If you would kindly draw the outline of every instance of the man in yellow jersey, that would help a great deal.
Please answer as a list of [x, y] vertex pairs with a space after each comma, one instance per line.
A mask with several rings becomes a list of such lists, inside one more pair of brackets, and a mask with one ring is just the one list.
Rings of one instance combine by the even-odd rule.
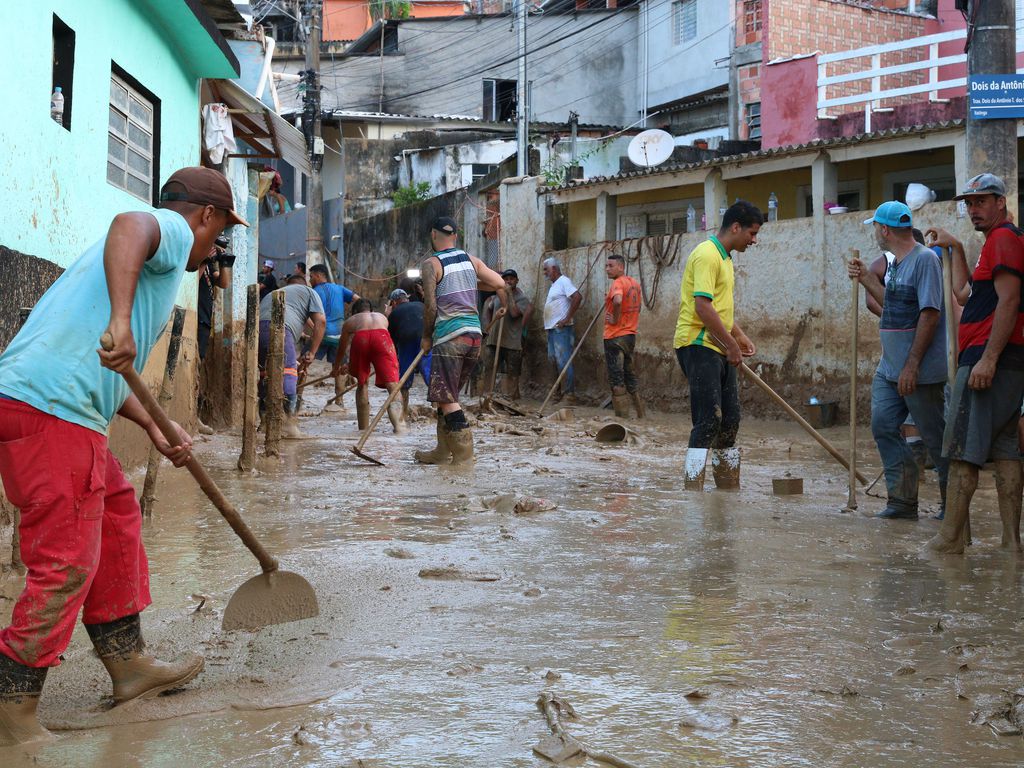
[[696, 247], [688, 257], [681, 285], [681, 302], [674, 339], [674, 345], [678, 361], [689, 381], [692, 424], [685, 464], [685, 488], [695, 490], [703, 489], [708, 452], [712, 454], [713, 475], [717, 488], [739, 488], [739, 449], [734, 447], [740, 420], [737, 368], [744, 358], [755, 354], [756, 348], [734, 320], [734, 272], [731, 252], [743, 252], [754, 243], [764, 219], [760, 209], [747, 202], [739, 201], [725, 211], [719, 232]]

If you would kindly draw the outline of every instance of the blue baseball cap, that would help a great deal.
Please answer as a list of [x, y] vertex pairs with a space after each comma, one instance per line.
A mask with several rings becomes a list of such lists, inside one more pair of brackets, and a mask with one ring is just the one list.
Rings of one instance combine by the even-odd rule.
[[881, 225], [896, 228], [912, 228], [912, 213], [910, 208], [904, 203], [897, 201], [888, 201], [879, 206], [876, 210], [873, 217], [864, 221], [865, 224], [877, 223]]

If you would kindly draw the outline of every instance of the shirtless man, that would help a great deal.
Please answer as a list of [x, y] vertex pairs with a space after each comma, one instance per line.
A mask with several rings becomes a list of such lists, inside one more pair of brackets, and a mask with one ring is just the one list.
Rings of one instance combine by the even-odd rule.
[[[357, 381], [356, 397], [357, 413], [357, 423], [360, 430], [366, 429], [370, 421], [368, 384], [371, 364], [374, 370], [376, 386], [388, 390], [389, 394], [397, 389], [400, 378], [396, 351], [388, 330], [388, 318], [383, 314], [374, 312], [369, 300], [361, 298], [352, 303], [352, 315], [343, 325], [336, 358], [332, 374], [335, 377], [352, 372]], [[388, 408], [388, 416], [396, 434], [403, 434], [406, 429], [401, 419], [401, 404], [394, 400]], [[340, 362], [348, 357], [349, 363]]]

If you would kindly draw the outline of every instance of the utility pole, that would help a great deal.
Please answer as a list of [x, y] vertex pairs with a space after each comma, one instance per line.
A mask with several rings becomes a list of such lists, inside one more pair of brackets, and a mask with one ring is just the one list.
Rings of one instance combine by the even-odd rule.
[[305, 88], [303, 100], [303, 127], [311, 169], [306, 206], [307, 227], [306, 234], [306, 268], [324, 263], [323, 248], [323, 194], [321, 174], [324, 150], [324, 145], [321, 133], [321, 105], [320, 60], [322, 17], [322, 0], [304, 0], [303, 16], [308, 32], [306, 41], [304, 78]]
[[[968, 52], [968, 75], [1012, 75], [1016, 72], [1015, 51], [1016, 47], [1015, 6], [1014, 0], [971, 0], [968, 16], [974, 15], [975, 22]], [[1005, 181], [1007, 209], [1013, 214], [1015, 221], [1019, 221], [1017, 208], [1018, 182], [1017, 119], [973, 119], [968, 116], [966, 135], [967, 163], [967, 178], [986, 172], [995, 174]]]
[[529, 115], [527, 69], [527, 0], [517, 0], [516, 8], [518, 27], [519, 51], [518, 73], [517, 118], [517, 176], [526, 176], [529, 172], [529, 161], [528, 127]]

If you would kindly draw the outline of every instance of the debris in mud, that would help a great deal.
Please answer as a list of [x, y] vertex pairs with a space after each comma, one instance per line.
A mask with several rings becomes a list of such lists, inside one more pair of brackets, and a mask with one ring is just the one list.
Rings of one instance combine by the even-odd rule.
[[427, 568], [419, 570], [418, 576], [422, 578], [441, 580], [460, 581], [493, 582], [500, 580], [500, 575], [483, 572], [472, 572], [464, 571], [453, 566], [447, 566], [443, 567]]
[[544, 679], [549, 682], [553, 682], [561, 679], [562, 675], [552, 670], [548, 670], [544, 675]]
[[699, 700], [708, 698], [710, 696], [709, 692], [704, 689], [697, 688], [692, 690], [684, 695], [684, 698], [691, 700]]
[[997, 736], [1012, 736], [1021, 735], [1024, 730], [1024, 689], [1019, 689], [1015, 691], [1003, 691], [1004, 696], [1000, 697], [987, 696], [980, 704], [979, 708], [972, 713], [970, 722], [974, 724], [986, 724]]
[[931, 633], [936, 634], [944, 632], [945, 628], [942, 623], [941, 619], [938, 619], [934, 625], [930, 625], [929, 629]]
[[395, 559], [415, 559], [415, 554], [406, 549], [397, 547], [391, 547], [384, 550], [384, 554]]
[[576, 712], [567, 700], [548, 691], [543, 691], [537, 701], [537, 706], [544, 714], [552, 735], [544, 737], [532, 748], [535, 753], [557, 764], [565, 761], [581, 753], [593, 760], [619, 768], [636, 768], [634, 764], [626, 761], [616, 756], [596, 749], [570, 735], [561, 722], [562, 718], [572, 721], [578, 720]]
[[539, 588], [533, 587], [535, 588], [530, 588], [524, 591], [523, 595], [527, 597], [539, 597], [542, 593]]
[[851, 697], [860, 696], [859, 692], [847, 684], [844, 684], [837, 690], [825, 688], [812, 689], [810, 692], [819, 694], [844, 697]]
[[897, 677], [902, 676], [907, 676], [915, 674], [917, 672], [916, 668], [910, 665], [902, 665], [894, 671], [893, 675]]
[[470, 499], [463, 511], [472, 512], [495, 511], [501, 514], [523, 515], [551, 511], [556, 509], [558, 505], [546, 499], [534, 497], [518, 496], [512, 493], [503, 493], [490, 496]]
[[947, 653], [957, 656], [974, 656], [980, 649], [980, 647], [969, 643], [963, 643], [961, 644], [957, 644], [947, 649]]
[[475, 664], [463, 663], [456, 666], [446, 672], [449, 677], [463, 677], [469, 675], [478, 673], [483, 671], [483, 667]]

